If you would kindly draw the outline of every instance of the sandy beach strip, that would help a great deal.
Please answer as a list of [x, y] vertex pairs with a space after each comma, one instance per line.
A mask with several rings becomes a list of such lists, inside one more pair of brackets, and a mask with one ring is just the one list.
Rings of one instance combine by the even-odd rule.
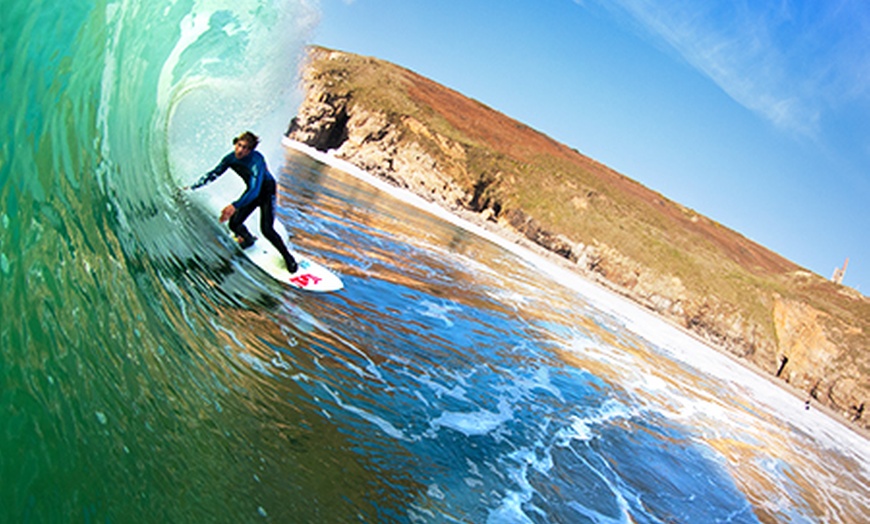
[[[866, 459], [870, 461], [870, 432], [845, 420], [842, 414], [816, 402], [811, 402], [812, 410], [806, 411], [807, 394], [772, 376], [753, 365], [704, 340], [696, 334], [598, 282], [588, 279], [573, 268], [573, 263], [535, 244], [520, 234], [495, 223], [485, 221], [478, 214], [468, 211], [446, 209], [406, 189], [398, 187], [361, 169], [349, 162], [284, 136], [281, 144], [291, 150], [302, 153], [324, 164], [334, 167], [379, 189], [402, 201], [494, 243], [529, 263], [562, 285], [581, 294], [601, 310], [628, 321], [628, 326], [667, 351], [673, 357], [723, 378], [721, 370], [727, 370], [728, 379], [736, 380], [745, 385], [751, 385], [755, 395], [786, 419], [813, 434], [819, 431], [838, 433], [847, 428], [855, 438], [846, 438], [850, 445], [862, 450]], [[816, 416], [807, 416], [814, 411]]]

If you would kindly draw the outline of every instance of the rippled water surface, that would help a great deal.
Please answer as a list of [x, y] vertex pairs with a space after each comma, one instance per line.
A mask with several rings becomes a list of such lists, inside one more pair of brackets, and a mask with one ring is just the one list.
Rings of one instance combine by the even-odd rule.
[[[291, 79], [312, 14], [305, 2], [137, 2], [28, 4], [15, 0], [0, 19], [3, 50], [2, 114], [9, 139], [0, 149], [0, 522], [691, 522], [862, 522], [870, 520], [870, 452], [867, 441], [742, 368], [626, 303], [512, 246], [479, 236], [443, 217], [422, 210], [360, 178], [277, 145], [292, 106]], [[340, 273], [346, 285], [342, 292], [320, 295], [286, 289], [269, 278], [226, 241], [212, 218], [181, 188], [213, 165], [236, 131], [255, 124], [265, 137], [261, 148], [280, 181], [279, 219], [293, 233], [293, 246]]]

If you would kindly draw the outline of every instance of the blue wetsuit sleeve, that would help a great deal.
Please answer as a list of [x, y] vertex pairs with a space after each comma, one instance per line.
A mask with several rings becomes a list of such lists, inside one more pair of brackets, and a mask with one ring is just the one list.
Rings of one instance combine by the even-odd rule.
[[250, 153], [250, 177], [246, 190], [233, 205], [238, 209], [248, 205], [252, 202], [259, 196], [264, 177], [267, 176], [267, 167], [263, 155], [256, 151]]
[[191, 186], [191, 189], [197, 189], [212, 182], [222, 175], [229, 167], [234, 156], [233, 152], [222, 158], [218, 165], [199, 179], [196, 183]]

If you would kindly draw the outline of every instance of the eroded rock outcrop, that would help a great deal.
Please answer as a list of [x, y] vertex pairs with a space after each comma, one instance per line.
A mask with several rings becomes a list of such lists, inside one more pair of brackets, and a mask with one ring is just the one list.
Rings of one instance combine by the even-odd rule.
[[[632, 198], [648, 198], [673, 220], [695, 230], [725, 257], [732, 257], [734, 266], [749, 268], [732, 278], [749, 280], [726, 293], [689, 284], [666, 268], [650, 266], [628, 255], [622, 247], [599, 239], [572, 239], [505, 197], [505, 190], [535, 159], [534, 144], [542, 144], [573, 162], [593, 164], [578, 153], [554, 146], [529, 129], [493, 116], [454, 93], [440, 93], [436, 84], [416, 82], [417, 106], [400, 97], [413, 88], [403, 79], [412, 73], [372, 59], [317, 48], [311, 50], [310, 62], [303, 72], [305, 99], [288, 132], [291, 138], [336, 155], [377, 176], [450, 209], [475, 213], [481, 221], [500, 225], [559, 258], [580, 273], [640, 303], [711, 344], [740, 358], [768, 375], [802, 391], [815, 402], [829, 407], [861, 426], [870, 427], [863, 410], [870, 394], [867, 372], [870, 367], [870, 302], [858, 293], [843, 292], [820, 277], [793, 268], [797, 267], [679, 205], [665, 206], [665, 202], [637, 184], [620, 182]], [[611, 203], [597, 189], [570, 182], [573, 194], [565, 203], [574, 214], [593, 213]], [[386, 81], [394, 98], [373, 98], [371, 85], [352, 80], [368, 67], [393, 67], [396, 76]], [[469, 119], [484, 120], [466, 128], [471, 138], [461, 141], [411, 113], [415, 111], [434, 112], [457, 127]], [[498, 149], [504, 141], [504, 129], [490, 129], [485, 126], [514, 126], [528, 137]], [[620, 176], [605, 168], [597, 171], [608, 184]], [[487, 163], [487, 155], [508, 159], [499, 164]], [[813, 303], [836, 311], [827, 313]], [[398, 111], [393, 105], [412, 109]], [[500, 165], [508, 168], [478, 167]], [[490, 145], [477, 147], [488, 140]]]

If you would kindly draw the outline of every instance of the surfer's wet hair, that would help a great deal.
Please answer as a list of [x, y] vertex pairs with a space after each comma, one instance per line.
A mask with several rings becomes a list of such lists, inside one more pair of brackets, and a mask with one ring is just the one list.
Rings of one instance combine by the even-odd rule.
[[246, 131], [241, 134], [233, 139], [233, 145], [234, 145], [241, 140], [245, 141], [249, 145], [251, 150], [255, 149], [259, 143], [259, 137], [250, 131]]

